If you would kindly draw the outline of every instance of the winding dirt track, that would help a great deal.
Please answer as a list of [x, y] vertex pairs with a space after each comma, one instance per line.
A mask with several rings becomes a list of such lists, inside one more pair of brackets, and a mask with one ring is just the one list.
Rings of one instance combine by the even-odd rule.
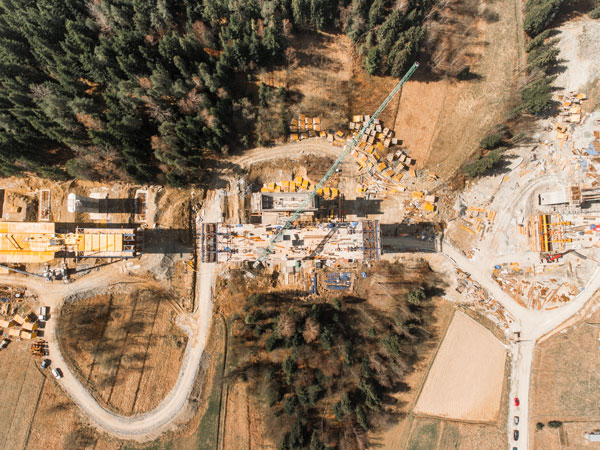
[[[47, 322], [44, 336], [48, 343], [53, 366], [61, 368], [64, 376], [59, 382], [69, 396], [82, 410], [95, 426], [120, 438], [133, 439], [143, 442], [153, 439], [168, 428], [183, 410], [192, 389], [204, 348], [212, 312], [212, 289], [216, 264], [200, 264], [198, 272], [198, 309], [191, 315], [180, 317], [180, 321], [188, 333], [189, 338], [179, 376], [172, 390], [153, 411], [140, 415], [128, 417], [117, 415], [101, 407], [70, 370], [61, 353], [56, 335], [56, 325], [58, 314], [65, 298], [81, 292], [104, 289], [108, 286], [123, 283], [145, 282], [132, 276], [123, 282], [123, 274], [111, 265], [97, 273], [91, 274], [68, 285], [56, 283], [45, 283], [42, 279], [32, 278], [26, 279], [13, 276], [0, 276], [0, 283], [23, 286], [35, 292], [45, 305], [51, 306], [52, 318]], [[206, 221], [216, 221], [220, 220], [220, 196], [216, 194], [203, 214]]]
[[[63, 370], [64, 376], [59, 382], [71, 398], [97, 427], [121, 438], [132, 439], [142, 442], [154, 439], [174, 423], [185, 406], [196, 376], [203, 351], [212, 313], [212, 290], [217, 264], [201, 264], [197, 275], [198, 309], [191, 315], [183, 317], [181, 321], [190, 336], [178, 380], [169, 394], [153, 411], [136, 416], [126, 417], [114, 414], [101, 407], [70, 371], [61, 354], [55, 334], [56, 317], [65, 298], [77, 293], [106, 287], [120, 282], [143, 282], [133, 277], [123, 281], [123, 275], [112, 265], [80, 279], [69, 285], [46, 283], [40, 279], [24, 278], [17, 276], [0, 276], [0, 283], [24, 286], [36, 292], [45, 304], [50, 306], [54, 318], [48, 322], [44, 336], [49, 342], [50, 356], [55, 366]], [[521, 405], [517, 410], [512, 404], [508, 415], [520, 415], [522, 424], [527, 424], [529, 381], [535, 341], [578, 312], [600, 286], [600, 268], [595, 272], [585, 289], [565, 307], [551, 311], [533, 311], [525, 309], [500, 289], [490, 276], [489, 264], [484, 261], [469, 260], [448, 243], [444, 242], [442, 252], [490, 292], [521, 324], [521, 342], [512, 344], [513, 359], [511, 395], [520, 397]], [[306, 154], [336, 157], [341, 153], [341, 148], [337, 148], [322, 140], [312, 139], [301, 143], [285, 145], [279, 147], [253, 150], [238, 158], [232, 158], [232, 162], [242, 167], [283, 158], [295, 159]], [[198, 217], [198, 221], [217, 222], [221, 220], [222, 191], [212, 191], [207, 199], [207, 206]], [[528, 435], [526, 426], [521, 428], [520, 447], [527, 448]]]
[[[180, 318], [180, 322], [189, 334], [189, 338], [178, 379], [172, 390], [153, 411], [135, 416], [120, 416], [102, 408], [70, 370], [61, 353], [56, 334], [56, 321], [65, 298], [86, 291], [104, 289], [109, 286], [121, 283], [141, 283], [145, 281], [132, 276], [123, 281], [123, 275], [113, 266], [105, 267], [96, 273], [90, 274], [67, 285], [56, 283], [47, 283], [37, 278], [23, 278], [17, 275], [0, 276], [0, 283], [25, 287], [35, 292], [45, 305], [50, 306], [53, 318], [47, 322], [44, 336], [48, 343], [53, 366], [61, 368], [64, 376], [58, 381], [68, 395], [81, 409], [96, 427], [120, 438], [136, 440], [142, 442], [152, 440], [173, 425], [179, 415], [183, 411], [195, 380], [204, 348], [212, 314], [212, 291], [217, 264], [199, 264], [197, 276], [197, 310], [192, 314]], [[285, 158], [295, 159], [309, 154], [336, 158], [342, 151], [322, 139], [312, 139], [301, 143], [285, 145], [273, 148], [260, 148], [247, 152], [244, 156], [232, 159], [234, 163], [244, 166]], [[222, 191], [212, 191], [207, 199], [206, 206], [198, 216], [197, 222], [221, 222]]]

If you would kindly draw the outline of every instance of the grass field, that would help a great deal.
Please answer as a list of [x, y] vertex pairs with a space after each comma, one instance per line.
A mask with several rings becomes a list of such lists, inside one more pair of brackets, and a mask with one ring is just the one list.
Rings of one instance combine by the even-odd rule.
[[[416, 416], [412, 413], [412, 409], [417, 401], [418, 394], [425, 381], [440, 342], [446, 333], [452, 319], [454, 308], [448, 302], [440, 301], [436, 309], [438, 336], [437, 342], [427, 351], [422, 353], [422, 360], [417, 371], [409, 377], [410, 390], [398, 396], [398, 400], [406, 404], [409, 410], [409, 414], [400, 419], [394, 424], [385, 430], [372, 436], [371, 441], [374, 447], [390, 450], [418, 448], [425, 448], [433, 450], [478, 450], [483, 448], [493, 450], [506, 448], [506, 440], [504, 427], [505, 421], [507, 402], [502, 401], [500, 412], [496, 421], [486, 424], [466, 423], [435, 418]], [[507, 397], [507, 385], [501, 396], [503, 400]]]
[[410, 450], [428, 450], [436, 448], [440, 432], [440, 420], [424, 420], [415, 422], [415, 428], [411, 434], [407, 449]]
[[186, 336], [175, 324], [176, 315], [169, 301], [168, 294], [156, 288], [133, 289], [123, 290], [112, 290], [103, 294], [67, 302], [62, 309], [58, 335], [63, 355], [78, 376], [100, 403], [117, 412], [127, 415], [145, 412], [154, 409], [172, 388], [176, 381], [187, 340]]
[[407, 420], [408, 427], [407, 432], [402, 439], [394, 444], [384, 443], [380, 447], [387, 450], [477, 450], [483, 449], [488, 450], [501, 450], [506, 448], [506, 444], [503, 427], [499, 424], [477, 424], [463, 423], [431, 418], [411, 416]]
[[[574, 449], [584, 447], [585, 441], [582, 433], [600, 428], [600, 373], [597, 369], [600, 365], [600, 352], [599, 348], [600, 328], [586, 324], [600, 322], [600, 310], [572, 327], [568, 328], [566, 333], [557, 334], [537, 346], [533, 365], [530, 401], [531, 408], [530, 428], [535, 448], [560, 449]], [[546, 423], [551, 420], [558, 420], [564, 423], [561, 434], [545, 426], [544, 431], [535, 431], [535, 423], [540, 422]]]
[[504, 373], [506, 358], [506, 352], [501, 342], [482, 326], [462, 313], [456, 313], [444, 340], [438, 352], [416, 406], [413, 411], [417, 413], [467, 421], [482, 422], [495, 421], [498, 417], [501, 396], [504, 380]]

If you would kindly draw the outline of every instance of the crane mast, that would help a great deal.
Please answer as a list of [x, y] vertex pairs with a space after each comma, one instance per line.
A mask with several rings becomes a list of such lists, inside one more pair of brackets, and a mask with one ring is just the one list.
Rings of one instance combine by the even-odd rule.
[[393, 89], [376, 111], [362, 127], [350, 144], [346, 145], [343, 151], [320, 181], [310, 193], [304, 201], [279, 230], [277, 234], [271, 239], [268, 245], [258, 259], [256, 265], [264, 262], [272, 252], [275, 244], [281, 240], [285, 231], [293, 226], [294, 223], [301, 215], [317, 193], [318, 190], [323, 188], [324, 185], [345, 158], [359, 142], [367, 129], [371, 126], [373, 122], [387, 106], [394, 96], [399, 92], [403, 85], [413, 74], [419, 66], [418, 62], [415, 62]]

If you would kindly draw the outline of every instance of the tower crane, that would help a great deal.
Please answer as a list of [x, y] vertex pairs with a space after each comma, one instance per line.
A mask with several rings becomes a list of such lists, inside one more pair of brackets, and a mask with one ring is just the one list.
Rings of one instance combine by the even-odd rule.
[[265, 261], [273, 250], [276, 243], [280, 241], [283, 237], [284, 232], [292, 227], [294, 223], [300, 216], [316, 195], [318, 190], [322, 189], [324, 185], [345, 158], [359, 142], [367, 129], [371, 126], [373, 122], [387, 106], [394, 96], [399, 92], [403, 85], [413, 74], [419, 66], [418, 62], [415, 62], [393, 89], [376, 111], [362, 127], [349, 145], [346, 145], [343, 151], [330, 168], [304, 201], [279, 230], [277, 234], [271, 239], [268, 245], [256, 262], [257, 266]]

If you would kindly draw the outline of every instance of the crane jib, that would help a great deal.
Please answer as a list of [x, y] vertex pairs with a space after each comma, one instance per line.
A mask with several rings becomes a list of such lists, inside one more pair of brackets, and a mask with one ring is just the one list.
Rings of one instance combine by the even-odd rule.
[[373, 122], [387, 106], [392, 99], [399, 91], [404, 83], [409, 79], [419, 66], [418, 62], [415, 62], [386, 98], [376, 111], [363, 126], [354, 138], [349, 145], [347, 145], [328, 171], [310, 193], [304, 201], [280, 229], [277, 234], [273, 237], [257, 261], [257, 263], [263, 262], [273, 250], [274, 245], [282, 239], [284, 233], [287, 229], [291, 228], [293, 224], [301, 215], [317, 193], [318, 190], [322, 188], [327, 181], [335, 171], [339, 165], [358, 143], [361, 139], [367, 129], [371, 126]]

